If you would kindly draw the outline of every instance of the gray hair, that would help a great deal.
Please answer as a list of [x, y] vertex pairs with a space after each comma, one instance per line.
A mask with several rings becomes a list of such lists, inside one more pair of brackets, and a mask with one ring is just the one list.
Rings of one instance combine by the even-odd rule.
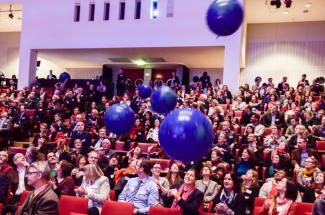
[[47, 162], [48, 161], [38, 161], [34, 162], [29, 166], [35, 168], [39, 172], [42, 174], [42, 178], [48, 180], [50, 179], [50, 174], [51, 170]]

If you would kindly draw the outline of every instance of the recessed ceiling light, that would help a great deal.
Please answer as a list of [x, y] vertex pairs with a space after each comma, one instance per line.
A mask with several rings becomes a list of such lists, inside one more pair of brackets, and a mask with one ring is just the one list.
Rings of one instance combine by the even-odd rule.
[[284, 11], [283, 14], [286, 15], [290, 12], [287, 11]]
[[307, 3], [306, 2], [305, 7], [311, 7], [312, 4], [311, 3]]

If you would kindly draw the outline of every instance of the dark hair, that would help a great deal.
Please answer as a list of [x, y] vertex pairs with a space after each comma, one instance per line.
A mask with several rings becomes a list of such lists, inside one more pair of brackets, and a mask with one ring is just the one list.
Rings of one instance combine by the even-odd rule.
[[71, 172], [73, 168], [73, 165], [69, 162], [65, 160], [61, 160], [60, 162], [62, 174], [62, 177], [65, 178], [71, 175]]
[[240, 191], [240, 183], [238, 178], [235, 172], [226, 172], [224, 175], [224, 176], [222, 180], [221, 189], [219, 191], [220, 194], [224, 188], [225, 190], [224, 185], [224, 183], [223, 182], [226, 175], [229, 174], [232, 180], [234, 185], [233, 189], [235, 193], [241, 192]]
[[141, 165], [140, 163], [140, 167], [142, 167], [144, 171], [147, 175], [150, 175], [151, 173], [152, 166], [152, 162], [151, 162], [148, 160], [142, 160]]
[[79, 163], [82, 158], [85, 158], [86, 160], [86, 164], [87, 162], [87, 160], [85, 155], [79, 155], [76, 160], [76, 164], [75, 162], [76, 167], [79, 167]]
[[294, 201], [296, 200], [298, 194], [298, 190], [297, 185], [293, 182], [288, 180], [286, 184], [286, 188], [285, 197], [288, 199], [290, 199]]
[[50, 125], [57, 131], [59, 131], [59, 127], [57, 123], [54, 122]]

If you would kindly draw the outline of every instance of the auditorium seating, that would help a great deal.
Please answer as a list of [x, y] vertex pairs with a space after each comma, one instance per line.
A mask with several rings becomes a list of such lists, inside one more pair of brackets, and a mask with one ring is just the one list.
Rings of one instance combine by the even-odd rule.
[[63, 195], [60, 197], [59, 204], [59, 214], [62, 215], [70, 215], [71, 212], [76, 213], [87, 214], [88, 206], [88, 200], [89, 199], [85, 198], [70, 196]]
[[133, 215], [134, 213], [134, 209], [133, 204], [124, 202], [120, 202], [107, 200], [108, 201], [104, 201], [103, 206], [101, 213], [101, 215]]
[[19, 201], [17, 205], [17, 210], [15, 211], [18, 211], [25, 201], [28, 196], [30, 192], [30, 191], [25, 190], [25, 192], [24, 190], [20, 197]]
[[182, 215], [182, 211], [180, 210], [168, 208], [166, 208], [158, 206], [151, 206], [149, 210], [149, 215]]
[[311, 215], [312, 213], [312, 209], [313, 205], [312, 203], [308, 203], [300, 202], [297, 204], [296, 213], [298, 215], [298, 214], [301, 215]]
[[[291, 206], [289, 211], [288, 214], [289, 215], [310, 215], [312, 214], [312, 210], [313, 204], [311, 203], [297, 202], [297, 203], [295, 202], [293, 206]], [[258, 215], [262, 209], [264, 202], [267, 199], [258, 197], [256, 199], [255, 197], [254, 206], [253, 215]]]
[[323, 141], [317, 140], [316, 143], [316, 148], [319, 153], [325, 153], [325, 141]]
[[0, 214], [2, 214], [3, 206], [3, 205], [4, 204], [0, 203]]
[[110, 200], [115, 201], [116, 199], [116, 195], [115, 190], [110, 190], [109, 194]]
[[24, 156], [26, 153], [27, 149], [22, 147], [10, 147], [9, 146], [8, 151], [13, 154], [20, 153], [22, 153]]

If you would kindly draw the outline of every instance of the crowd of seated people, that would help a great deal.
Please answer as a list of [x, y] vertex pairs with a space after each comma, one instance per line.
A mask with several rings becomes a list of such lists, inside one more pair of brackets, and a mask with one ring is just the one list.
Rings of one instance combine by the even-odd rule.
[[[199, 161], [186, 163], [168, 158], [159, 144], [159, 129], [164, 116], [151, 111], [150, 99], [141, 99], [138, 95], [138, 91], [122, 93], [110, 99], [102, 92], [103, 81], [97, 86], [90, 82], [85, 88], [77, 85], [68, 89], [63, 82], [56, 84], [52, 94], [46, 92], [46, 86], [37, 85], [17, 91], [11, 88], [1, 90], [0, 101], [1, 116], [0, 121], [0, 203], [5, 205], [3, 214], [33, 214], [38, 209], [40, 214], [57, 214], [58, 199], [63, 195], [78, 196], [88, 199], [88, 214], [100, 214], [105, 200], [110, 199], [110, 191], [115, 190], [116, 200], [134, 204], [134, 214], [148, 214], [150, 206], [159, 206], [181, 210], [184, 215], [196, 215], [203, 211], [229, 215], [253, 214], [255, 197], [267, 197], [258, 214], [276, 214], [283, 215], [295, 210], [297, 202], [307, 202], [312, 203], [318, 200], [325, 200], [325, 156], [320, 148], [325, 142], [324, 88], [320, 79], [314, 80], [311, 85], [304, 74], [296, 86], [289, 86], [286, 76], [276, 88], [271, 78], [264, 84], [259, 76], [251, 87], [247, 84], [240, 87], [237, 96], [232, 95], [227, 86], [218, 80], [213, 85], [207, 72], [201, 78], [197, 78], [188, 86], [180, 85], [178, 79], [172, 87], [177, 96], [176, 108], [194, 108], [204, 113], [210, 119], [215, 135], [215, 139], [208, 154]], [[135, 124], [128, 134], [118, 136], [108, 131], [104, 126], [103, 117], [106, 109], [114, 103], [125, 103], [131, 106], [136, 115]], [[32, 191], [22, 206], [17, 206], [23, 191]], [[155, 88], [162, 82], [156, 82]], [[23, 142], [21, 147], [16, 146]]]

